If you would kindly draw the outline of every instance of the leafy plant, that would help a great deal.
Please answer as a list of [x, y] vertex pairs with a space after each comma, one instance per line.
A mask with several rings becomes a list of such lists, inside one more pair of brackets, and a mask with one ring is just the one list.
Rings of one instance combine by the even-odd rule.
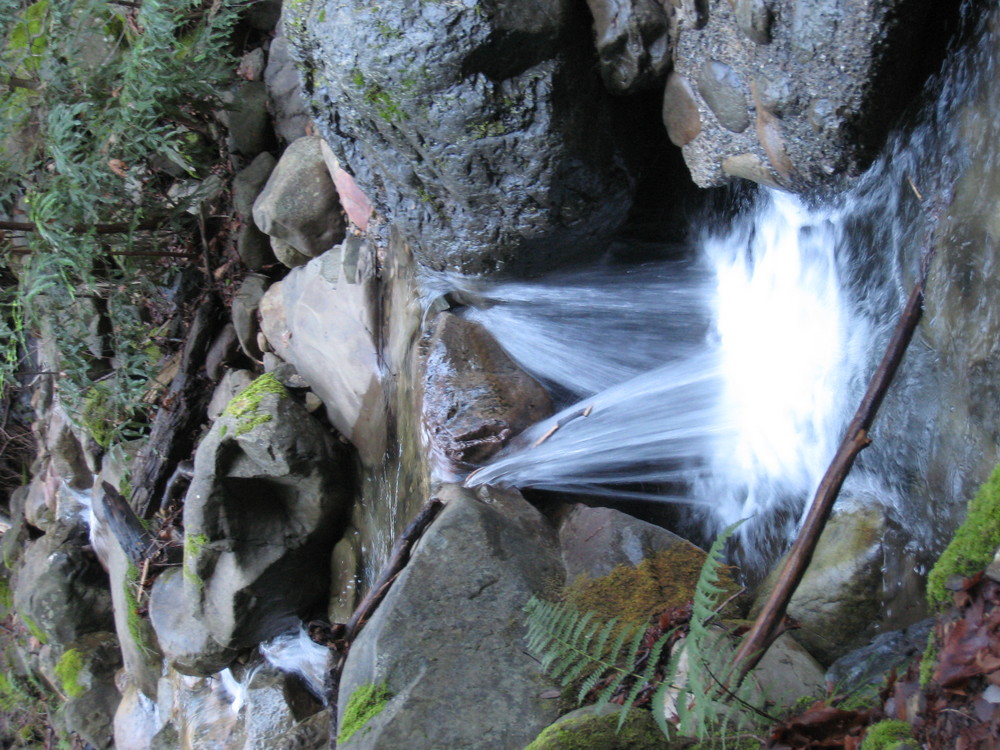
[[150, 310], [162, 296], [158, 289], [173, 269], [162, 258], [185, 254], [179, 239], [194, 229], [185, 208], [167, 196], [176, 175], [204, 177], [212, 165], [190, 143], [211, 129], [211, 110], [220, 106], [219, 94], [233, 70], [227, 39], [245, 1], [145, 0], [141, 3], [109, 3], [104, 0], [0, 0], [0, 61], [6, 74], [0, 81], [0, 213], [24, 212], [28, 221], [12, 224], [19, 234], [7, 237], [0, 258], [0, 271], [7, 280], [0, 289], [0, 394], [16, 386], [15, 374], [27, 350], [26, 338], [43, 333], [57, 345], [57, 357], [44, 363], [56, 373], [58, 396], [72, 417], [83, 426], [93, 382], [100, 381], [103, 418], [96, 424], [99, 443], [110, 444], [137, 436], [149, 407], [143, 400], [152, 373], [147, 353]]
[[[664, 613], [654, 625], [648, 627], [622, 623], [615, 619], [603, 622], [591, 612], [581, 613], [569, 604], [546, 602], [533, 597], [526, 606], [528, 618], [528, 648], [540, 659], [544, 670], [565, 687], [579, 682], [575, 698], [580, 704], [590, 697], [598, 706], [613, 701], [620, 703], [619, 727], [623, 724], [630, 709], [641, 699], [651, 706], [658, 726], [669, 737], [671, 719], [682, 734], [704, 738], [710, 727], [723, 727], [737, 710], [743, 720], [753, 716], [749, 684], [740, 688], [738, 695], [724, 687], [730, 649], [719, 647], [726, 634], [710, 626], [717, 616], [716, 607], [724, 589], [719, 586], [725, 544], [739, 524], [734, 524], [720, 534], [708, 552], [688, 615], [686, 609], [674, 608]], [[673, 707], [673, 717], [666, 712], [668, 701]]]

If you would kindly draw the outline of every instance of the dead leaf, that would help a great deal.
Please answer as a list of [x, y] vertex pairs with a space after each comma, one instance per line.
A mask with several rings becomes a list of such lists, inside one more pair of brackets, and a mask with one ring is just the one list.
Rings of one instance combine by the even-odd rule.
[[108, 160], [108, 165], [112, 172], [123, 178], [127, 177], [127, 165], [120, 159], [113, 158]]

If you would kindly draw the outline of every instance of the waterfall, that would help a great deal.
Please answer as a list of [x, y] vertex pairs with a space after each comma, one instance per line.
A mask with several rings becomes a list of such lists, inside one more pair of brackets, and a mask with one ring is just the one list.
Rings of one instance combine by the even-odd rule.
[[[780, 546], [789, 538], [829, 462], [886, 341], [943, 208], [950, 204], [955, 183], [971, 163], [970, 147], [981, 148], [975, 158], [996, 161], [995, 125], [969, 126], [969, 103], [986, 101], [986, 113], [997, 116], [997, 43], [983, 18], [976, 46], [950, 56], [941, 75], [928, 85], [928, 101], [915, 126], [890, 138], [882, 155], [850, 191], [813, 207], [787, 194], [760, 188], [750, 210], [727, 220], [707, 218], [692, 235], [691, 248], [681, 258], [626, 268], [607, 260], [594, 269], [517, 283], [447, 279], [466, 315], [484, 324], [518, 363], [571, 401], [562, 411], [524, 433], [488, 465], [468, 476], [468, 486], [488, 483], [624, 498], [656, 498], [698, 507], [713, 529], [743, 517], [752, 519], [740, 530], [750, 547]], [[870, 451], [860, 462], [844, 491], [878, 496], [886, 505], [898, 504], [904, 486], [919, 469], [926, 435], [893, 435], [894, 448]], [[750, 566], [762, 566], [768, 553], [763, 548], [748, 555]], [[900, 388], [924, 378], [911, 367]], [[927, 373], [935, 371], [932, 355], [922, 363]], [[918, 518], [912, 535], [927, 534]]]

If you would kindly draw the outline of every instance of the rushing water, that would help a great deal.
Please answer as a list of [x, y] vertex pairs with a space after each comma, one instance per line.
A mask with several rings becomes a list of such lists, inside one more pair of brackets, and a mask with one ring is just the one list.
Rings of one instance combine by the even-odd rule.
[[[996, 117], [997, 35], [984, 29], [971, 53], [953, 55], [935, 82], [918, 126], [890, 140], [884, 154], [850, 192], [815, 208], [782, 193], [760, 190], [751, 209], [724, 223], [708, 218], [694, 235], [688, 258], [623, 269], [611, 264], [586, 272], [517, 283], [459, 282], [458, 300], [472, 303], [465, 314], [483, 323], [527, 370], [577, 398], [554, 417], [530, 429], [490, 464], [469, 477], [467, 484], [493, 483], [620, 497], [655, 497], [702, 507], [712, 526], [750, 517], [742, 532], [757, 550], [747, 561], [763, 563], [767, 546], [782, 543], [795, 528], [806, 499], [814, 492], [881, 351], [918, 266], [920, 252], [972, 158], [995, 162], [997, 147], [989, 129], [972, 144], [960, 124], [972, 102], [985, 103], [988, 116]], [[919, 465], [922, 446], [916, 438], [902, 435], [897, 443], [910, 451], [871, 451], [852, 476], [851, 485], [860, 492], [873, 489], [888, 506]]]

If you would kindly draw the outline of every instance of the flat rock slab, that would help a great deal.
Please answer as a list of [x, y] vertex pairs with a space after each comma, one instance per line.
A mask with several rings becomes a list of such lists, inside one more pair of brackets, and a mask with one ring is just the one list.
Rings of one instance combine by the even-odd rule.
[[524, 647], [525, 617], [522, 608], [532, 594], [544, 595], [562, 583], [562, 572], [554, 534], [543, 517], [516, 492], [492, 490], [480, 496], [451, 485], [437, 495], [448, 504], [414, 550], [414, 555], [351, 649], [341, 683], [338, 710], [341, 719], [351, 694], [364, 683], [384, 683], [393, 696], [382, 711], [340, 747], [344, 750], [406, 748], [410, 750], [457, 748], [492, 750], [520, 750], [559, 714], [555, 702], [538, 697], [550, 685]]

